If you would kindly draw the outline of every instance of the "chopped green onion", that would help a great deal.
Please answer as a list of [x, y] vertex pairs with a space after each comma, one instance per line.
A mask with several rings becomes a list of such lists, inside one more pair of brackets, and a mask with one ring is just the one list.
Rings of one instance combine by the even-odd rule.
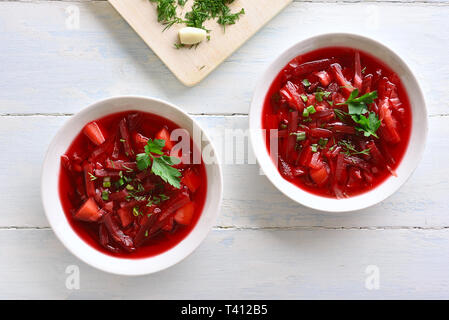
[[148, 237], [148, 230], [146, 230], [145, 233], [145, 237]]
[[120, 187], [124, 185], [125, 183], [124, 179], [122, 178], [120, 178], [116, 183], [117, 186]]
[[111, 186], [111, 184], [110, 177], [105, 177], [103, 180], [103, 187], [106, 188], [110, 188]]
[[282, 124], [280, 125], [281, 129], [286, 129], [287, 127], [287, 125], [286, 124]]
[[303, 81], [302, 79], [302, 84], [307, 87], [311, 85], [311, 84], [308, 79], [304, 79]]
[[303, 111], [303, 112], [302, 116], [305, 117], [309, 117], [309, 112], [307, 108], [306, 107]]
[[128, 190], [134, 190], [134, 187], [132, 185], [128, 184], [126, 186], [127, 191]]
[[91, 173], [89, 171], [88, 175], [89, 174], [91, 182], [92, 181], [93, 181], [97, 179], [97, 177]]
[[328, 139], [326, 138], [320, 138], [320, 139], [318, 143], [321, 148], [324, 148], [327, 144], [328, 143]]
[[331, 93], [332, 92], [325, 91], [321, 91], [323, 90], [318, 91], [318, 88], [316, 93], [315, 91], [315, 97], [318, 102], [322, 102], [323, 100], [323, 98], [328, 98]]
[[109, 199], [109, 193], [107, 191], [103, 191], [102, 194], [102, 198], [104, 201], [108, 201]]
[[307, 102], [308, 100], [308, 99], [307, 95], [303, 94], [301, 94], [301, 97], [304, 102]]
[[314, 152], [314, 153], [318, 151], [318, 145], [316, 144], [312, 144], [311, 147], [312, 152]]
[[307, 107], [307, 112], [308, 110], [309, 114], [313, 114], [316, 113], [316, 110], [314, 106], [312, 105], [311, 105]]
[[294, 132], [289, 134], [292, 135], [296, 135], [296, 141], [304, 141], [306, 138], [306, 132], [302, 131], [298, 131], [300, 132]]

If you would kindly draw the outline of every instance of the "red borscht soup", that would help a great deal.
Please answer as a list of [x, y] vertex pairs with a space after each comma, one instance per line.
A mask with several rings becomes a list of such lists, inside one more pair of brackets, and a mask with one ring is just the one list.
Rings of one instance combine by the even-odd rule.
[[343, 47], [329, 47], [310, 52], [296, 57], [286, 65], [274, 80], [265, 99], [263, 110], [262, 128], [267, 130], [266, 139], [267, 147], [273, 160], [278, 164], [278, 170], [283, 177], [300, 188], [317, 195], [335, 198], [342, 198], [361, 194], [374, 188], [393, 175], [405, 152], [410, 138], [412, 114], [407, 94], [398, 76], [385, 64], [369, 54], [355, 49]]
[[199, 152], [188, 135], [187, 148], [178, 148], [177, 141], [170, 141], [171, 132], [180, 128], [171, 121], [153, 114], [134, 111], [113, 114], [89, 123], [81, 131], [61, 159], [61, 167], [59, 183], [60, 197], [67, 219], [77, 234], [92, 247], [113, 256], [131, 258], [143, 258], [159, 254], [175, 246], [189, 234], [199, 219], [205, 202], [207, 184], [205, 167], [200, 154], [198, 164], [193, 162], [193, 152]]

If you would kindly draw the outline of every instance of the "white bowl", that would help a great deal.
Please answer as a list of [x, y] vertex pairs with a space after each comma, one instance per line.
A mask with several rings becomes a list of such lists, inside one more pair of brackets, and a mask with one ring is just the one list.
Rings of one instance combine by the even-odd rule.
[[91, 266], [110, 273], [125, 275], [141, 275], [160, 271], [175, 264], [183, 259], [199, 246], [215, 223], [220, 207], [222, 196], [222, 175], [221, 168], [215, 154], [205, 162], [207, 181], [207, 194], [205, 204], [200, 218], [192, 231], [176, 246], [161, 254], [151, 257], [139, 259], [131, 259], [117, 258], [103, 253], [93, 248], [78, 236], [69, 224], [60, 202], [58, 188], [58, 181], [60, 169], [60, 156], [65, 153], [69, 146], [84, 126], [89, 122], [112, 113], [129, 110], [138, 110], [152, 113], [171, 120], [182, 128], [187, 129], [192, 137], [193, 131], [202, 133], [202, 141], [201, 150], [207, 146], [213, 147], [209, 138], [192, 118], [177, 107], [166, 102], [151, 98], [129, 96], [112, 98], [97, 102], [84, 109], [69, 119], [58, 132], [49, 146], [43, 165], [41, 187], [41, 193], [44, 209], [48, 220], [56, 235], [66, 247], [76, 256]]
[[[289, 48], [285, 51], [271, 63], [256, 86], [255, 92], [251, 104], [249, 118], [250, 136], [254, 152], [263, 171], [270, 181], [283, 193], [290, 198], [301, 204], [314, 209], [332, 212], [352, 211], [362, 209], [373, 205], [387, 198], [400, 188], [411, 175], [421, 159], [425, 146], [428, 128], [427, 119], [427, 112], [423, 95], [418, 83], [412, 72], [403, 60], [389, 48], [378, 42], [368, 38], [352, 34], [336, 33], [316, 36], [302, 41]], [[271, 84], [280, 71], [286, 66], [288, 62], [297, 56], [320, 48], [338, 46], [350, 47], [364, 51], [378, 58], [390, 67], [400, 78], [409, 96], [412, 112], [412, 130], [409, 145], [403, 158], [396, 171], [399, 177], [391, 177], [374, 189], [360, 195], [342, 199], [335, 199], [318, 196], [305, 191], [292, 184], [282, 177], [268, 153], [265, 141], [262, 132], [262, 110], [265, 97]]]

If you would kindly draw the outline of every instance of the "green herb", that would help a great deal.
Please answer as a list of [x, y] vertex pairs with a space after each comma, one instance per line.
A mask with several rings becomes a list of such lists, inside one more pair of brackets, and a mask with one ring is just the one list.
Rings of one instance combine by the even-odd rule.
[[351, 142], [345, 140], [341, 140], [337, 143], [344, 148], [342, 149], [344, 149], [343, 153], [349, 156], [359, 154], [363, 154], [367, 155], [370, 153], [370, 149], [369, 148], [359, 151], [357, 150]]
[[[208, 20], [212, 19], [216, 19], [217, 23], [221, 25], [225, 28], [228, 25], [235, 24], [241, 15], [245, 14], [245, 10], [242, 8], [239, 12], [232, 13], [228, 6], [230, 4], [235, 0], [194, 0], [191, 10], [186, 13], [184, 20], [177, 16], [176, 10], [178, 5], [183, 7], [187, 1], [185, 0], [149, 0], [152, 2], [157, 4], [157, 8], [158, 21], [164, 25], [165, 25], [164, 31], [175, 24], [185, 24], [186, 26], [200, 28], [209, 31], [204, 27], [204, 23]], [[184, 47], [182, 44], [174, 44], [177, 49]], [[210, 40], [210, 36], [207, 36], [208, 40]], [[188, 46], [192, 48], [196, 46]]]
[[318, 145], [316, 144], [312, 144], [311, 147], [312, 152], [314, 152], [314, 153], [318, 151]]
[[125, 171], [129, 173], [133, 172], [133, 169], [130, 168], [124, 165], [121, 165], [128, 171]]
[[[179, 189], [180, 187], [180, 181], [181, 173], [178, 169], [171, 167], [180, 163], [180, 159], [176, 157], [172, 157], [163, 155], [162, 149], [165, 145], [165, 140], [159, 139], [154, 139], [156, 140], [149, 139], [145, 148], [145, 153], [137, 154], [136, 158], [138, 170], [145, 170], [151, 166], [151, 170], [153, 174], [160, 176], [162, 180], [166, 182]], [[158, 157], [154, 155], [160, 155]]]
[[102, 194], [102, 198], [104, 201], [108, 201], [109, 199], [109, 195], [108, 191], [103, 191]]
[[307, 95], [303, 94], [301, 94], [301, 97], [304, 102], [307, 102], [308, 100], [308, 99]]
[[361, 71], [362, 74], [364, 74], [366, 70], [366, 65]]
[[145, 191], [145, 190], [142, 184], [139, 183], [137, 189], [138, 192], [142, 192]]
[[287, 127], [287, 125], [286, 124], [282, 124], [280, 125], [281, 129], [286, 129]]
[[174, 45], [176, 49], [179, 49], [185, 47], [185, 45], [181, 43], [175, 43]]
[[315, 92], [315, 97], [318, 102], [322, 102], [324, 97], [325, 98], [327, 99], [330, 96], [331, 92], [325, 91], [319, 91]]
[[[354, 129], [363, 133], [366, 137], [373, 136], [378, 138], [376, 131], [380, 126], [381, 122], [375, 112], [369, 112], [367, 105], [373, 103], [377, 96], [377, 91], [370, 92], [364, 95], [357, 97], [359, 93], [358, 89], [354, 89], [351, 93], [347, 100], [343, 103], [339, 103], [338, 105], [346, 104], [348, 107], [348, 113], [351, 117], [355, 123], [360, 125]], [[365, 116], [366, 113], [369, 116]]]
[[153, 196], [153, 203], [156, 204], [160, 204], [161, 200], [158, 196]]
[[115, 184], [118, 188], [124, 185], [125, 183], [124, 179], [122, 178], [120, 178]]
[[166, 201], [166, 200], [170, 199], [170, 197], [165, 195], [166, 194], [159, 194], [159, 198], [160, 197], [162, 201]]
[[307, 107], [307, 112], [308, 110], [309, 114], [313, 114], [316, 113], [316, 110], [314, 106], [312, 105], [311, 105]]
[[344, 121], [346, 117], [349, 114], [344, 111], [340, 109], [335, 109], [337, 108], [333, 109], [336, 116], [339, 120]]
[[354, 89], [351, 93], [347, 100], [343, 103], [339, 103], [336, 105], [341, 105], [346, 104], [348, 107], [348, 111], [350, 115], [360, 115], [364, 114], [368, 112], [368, 106], [366, 105], [373, 103], [374, 101], [377, 97], [377, 91], [373, 91], [359, 97], [357, 97], [359, 93], [358, 89]]
[[133, 207], [133, 215], [137, 217], [137, 216], [142, 215], [144, 214], [140, 211], [139, 212], [139, 208], [137, 207]]
[[304, 141], [306, 138], [306, 132], [302, 131], [298, 131], [300, 132], [294, 132], [289, 134], [292, 135], [296, 135], [296, 141]]
[[103, 187], [106, 188], [107, 188], [111, 187], [111, 184], [110, 177], [105, 177], [103, 180]]
[[307, 87], [309, 87], [311, 84], [308, 79], [304, 79], [303, 81], [302, 79], [302, 84]]
[[210, 19], [218, 18], [216, 22], [220, 24], [224, 27], [227, 25], [235, 24], [239, 17], [245, 13], [243, 7], [239, 12], [233, 13], [231, 11], [227, 5], [235, 1], [233, 0], [195, 0], [192, 7], [191, 11], [185, 14], [186, 24], [187, 26], [205, 29], [204, 22]]
[[97, 177], [96, 176], [89, 172], [88, 175], [90, 176], [90, 180], [93, 181], [97, 179]]
[[148, 230], [146, 230], [145, 233], [145, 237], [148, 237]]
[[176, 4], [175, 0], [151, 0], [149, 1], [157, 4], [157, 8], [158, 22], [160, 22], [165, 25], [169, 24], [170, 25], [171, 25], [181, 19], [179, 19], [176, 14]]
[[377, 134], [376, 133], [377, 129], [380, 127], [381, 123], [376, 113], [372, 112], [370, 112], [367, 117], [363, 115], [358, 115], [360, 116], [355, 115], [351, 118], [361, 127], [356, 127], [355, 129], [360, 132], [363, 132], [364, 136], [367, 137], [371, 136], [371, 135], [377, 138], [378, 138]]
[[324, 148], [327, 144], [328, 143], [328, 139], [326, 138], [320, 138], [318, 142], [318, 145], [322, 148]]
[[124, 139], [120, 139], [120, 142], [124, 142], [123, 143], [127, 141]]
[[309, 112], [307, 108], [306, 107], [303, 111], [303, 112], [302, 116], [305, 117], [309, 117]]
[[132, 191], [130, 190], [134, 190], [134, 188], [131, 184], [127, 184], [126, 187], [126, 189]]

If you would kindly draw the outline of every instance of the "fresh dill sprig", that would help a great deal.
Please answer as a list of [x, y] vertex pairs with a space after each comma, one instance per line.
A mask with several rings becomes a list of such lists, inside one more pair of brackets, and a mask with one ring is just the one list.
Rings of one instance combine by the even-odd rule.
[[351, 142], [345, 140], [341, 140], [337, 143], [344, 148], [342, 149], [344, 149], [343, 153], [349, 156], [353, 155], [362, 154], [368, 155], [370, 152], [370, 148], [365, 149], [360, 151], [357, 150]]
[[164, 31], [175, 24], [184, 24], [189, 27], [201, 28], [209, 32], [205, 27], [204, 24], [207, 20], [214, 19], [224, 28], [228, 25], [235, 24], [241, 15], [245, 14], [243, 7], [240, 11], [233, 13], [228, 6], [230, 4], [234, 2], [234, 0], [194, 0], [191, 10], [185, 13], [185, 20], [177, 16], [177, 12], [176, 10], [178, 6], [184, 6], [188, 0], [148, 0], [151, 2], [157, 4], [157, 11], [158, 21], [165, 26], [163, 30]]

